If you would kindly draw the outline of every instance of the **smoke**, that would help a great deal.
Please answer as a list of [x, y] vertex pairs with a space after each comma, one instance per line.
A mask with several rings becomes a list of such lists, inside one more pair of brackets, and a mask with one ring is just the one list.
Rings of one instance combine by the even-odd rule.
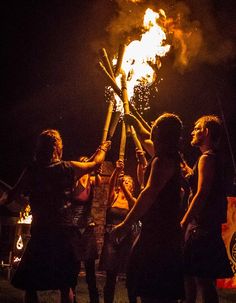
[[116, 50], [118, 46], [123, 43], [129, 43], [129, 40], [133, 40], [139, 38], [141, 34], [141, 29], [143, 21], [143, 17], [147, 6], [142, 4], [143, 1], [134, 1], [120, 0], [116, 1], [118, 6], [117, 13], [116, 17], [112, 19], [110, 23], [107, 27], [107, 31], [109, 34], [111, 47]]
[[142, 24], [145, 11], [149, 7], [156, 11], [161, 8], [165, 11], [167, 17], [165, 24], [168, 39], [172, 46], [171, 58], [172, 58], [174, 67], [181, 71], [191, 68], [202, 63], [206, 63], [214, 65], [228, 62], [235, 57], [235, 38], [232, 33], [236, 31], [233, 13], [229, 4], [228, 6], [222, 1], [218, 1], [217, 7], [214, 1], [206, 0], [197, 0], [199, 1], [190, 0], [185, 2], [175, 1], [155, 1], [141, 0], [137, 1], [133, 0], [116, 0], [116, 12], [106, 29], [109, 36], [109, 47], [113, 55], [117, 51], [120, 43], [129, 43], [130, 40], [138, 39], [142, 32]]

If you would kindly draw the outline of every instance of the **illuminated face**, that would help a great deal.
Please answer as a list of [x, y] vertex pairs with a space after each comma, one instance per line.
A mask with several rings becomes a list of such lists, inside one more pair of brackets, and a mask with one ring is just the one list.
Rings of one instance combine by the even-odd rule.
[[203, 122], [197, 122], [195, 125], [193, 130], [191, 134], [192, 136], [191, 145], [194, 146], [201, 146], [203, 143], [205, 139], [206, 133], [206, 129], [203, 124]]
[[134, 188], [133, 186], [133, 182], [131, 178], [129, 177], [124, 177], [124, 180], [123, 181], [127, 189], [132, 193]]

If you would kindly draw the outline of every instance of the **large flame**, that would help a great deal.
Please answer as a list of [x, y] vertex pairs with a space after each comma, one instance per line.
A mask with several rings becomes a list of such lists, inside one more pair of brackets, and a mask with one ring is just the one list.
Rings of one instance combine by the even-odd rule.
[[[161, 67], [160, 58], [166, 55], [170, 49], [170, 45], [166, 43], [166, 35], [164, 29], [158, 24], [158, 20], [162, 18], [166, 18], [165, 13], [162, 9], [158, 13], [153, 11], [152, 9], [148, 8], [145, 13], [143, 21], [143, 25], [145, 32], [141, 36], [141, 40], [134, 40], [126, 47], [122, 62], [121, 69], [125, 74], [127, 78], [127, 91], [129, 100], [131, 100], [134, 95], [135, 87], [140, 86], [146, 86], [151, 84], [155, 79], [157, 70]], [[120, 75], [116, 79], [118, 86], [120, 86]], [[115, 65], [117, 61], [117, 58], [112, 61]]]

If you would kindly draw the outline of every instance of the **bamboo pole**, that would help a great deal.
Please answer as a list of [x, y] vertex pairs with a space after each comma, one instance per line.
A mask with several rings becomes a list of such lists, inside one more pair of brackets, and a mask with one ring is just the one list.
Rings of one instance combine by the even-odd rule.
[[107, 113], [104, 125], [102, 137], [101, 143], [105, 142], [107, 139], [109, 129], [112, 116], [114, 105], [114, 101], [112, 100], [110, 100], [108, 106]]
[[126, 126], [124, 121], [122, 121], [121, 137], [120, 143], [119, 156], [119, 160], [123, 160], [124, 161], [125, 154], [126, 140]]
[[129, 104], [127, 89], [127, 87], [126, 76], [124, 72], [122, 73], [121, 84], [122, 96], [124, 108], [124, 112], [125, 114], [129, 114], [130, 113]]
[[[121, 84], [122, 96], [123, 104], [124, 108], [124, 112], [125, 114], [129, 114], [130, 113], [129, 104], [127, 89], [127, 87], [126, 76], [124, 72], [122, 72]], [[128, 135], [130, 135], [131, 132], [130, 127], [129, 125], [126, 126], [127, 134]]]
[[139, 121], [148, 132], [152, 131], [151, 130], [151, 127], [140, 114], [134, 105], [131, 102], [131, 111], [133, 114]]
[[117, 112], [119, 111], [115, 112], [114, 113], [112, 122], [111, 120], [110, 128], [108, 134], [108, 140], [111, 140], [112, 139], [114, 134], [120, 118], [121, 112]]
[[108, 79], [109, 84], [113, 89], [117, 95], [121, 98], [122, 98], [122, 93], [120, 89], [113, 78], [112, 77], [106, 69], [104, 65], [100, 60], [98, 65], [104, 73], [104, 76], [105, 74], [107, 81]]
[[115, 78], [113, 68], [108, 56], [108, 55], [105, 48], [102, 48], [99, 52], [103, 63], [107, 71], [114, 80]]
[[120, 73], [121, 68], [123, 60], [125, 50], [126, 46], [125, 44], [120, 44], [119, 48], [118, 53], [117, 63], [115, 69], [115, 77], [117, 77]]
[[143, 151], [142, 145], [141, 144], [138, 138], [135, 130], [133, 126], [129, 127], [131, 128], [131, 135], [133, 139], [135, 146], [137, 149]]

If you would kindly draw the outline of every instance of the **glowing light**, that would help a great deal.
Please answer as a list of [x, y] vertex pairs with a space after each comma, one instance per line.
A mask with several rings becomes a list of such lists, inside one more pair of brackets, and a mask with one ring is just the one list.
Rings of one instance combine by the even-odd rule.
[[13, 263], [16, 263], [21, 261], [21, 258], [17, 257], [14, 257]]
[[30, 205], [27, 205], [23, 213], [21, 211], [20, 216], [20, 217], [18, 221], [16, 222], [19, 224], [31, 224], [32, 222], [32, 215], [30, 214], [31, 208], [30, 210]]
[[24, 246], [23, 241], [21, 235], [20, 235], [18, 239], [16, 244], [16, 248], [19, 250], [22, 250]]

